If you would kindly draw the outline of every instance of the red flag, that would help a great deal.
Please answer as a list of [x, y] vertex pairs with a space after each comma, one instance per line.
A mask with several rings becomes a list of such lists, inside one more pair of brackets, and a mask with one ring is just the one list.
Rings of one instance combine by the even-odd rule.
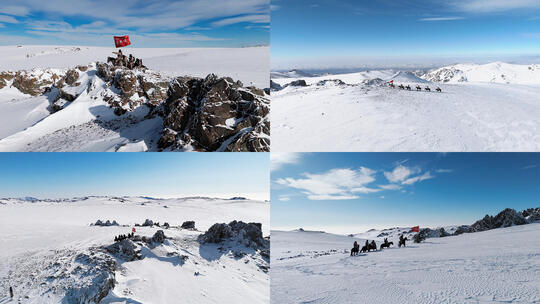
[[134, 234], [136, 231], [136, 230], [133, 226], [132, 231]]
[[116, 48], [123, 47], [127, 46], [131, 44], [128, 35], [124, 35], [126, 36], [114, 36], [114, 39]]
[[419, 226], [415, 226], [411, 228], [411, 232], [419, 232]]
[[389, 83], [393, 83], [394, 81], [395, 80], [391, 80], [390, 82], [389, 80]]

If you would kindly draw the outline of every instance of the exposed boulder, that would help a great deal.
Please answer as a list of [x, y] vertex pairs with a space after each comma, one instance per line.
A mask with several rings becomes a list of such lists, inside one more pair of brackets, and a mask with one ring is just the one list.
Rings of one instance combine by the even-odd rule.
[[104, 223], [102, 220], [98, 219], [95, 223], [94, 226], [119, 226], [119, 225], [116, 220], [114, 220], [111, 222], [110, 220], [106, 220]]
[[291, 86], [295, 86], [306, 87], [307, 85], [306, 81], [301, 79], [300, 80], [296, 80], [289, 83], [284, 86], [284, 87]]
[[155, 242], [159, 243], [163, 243], [166, 238], [163, 230], [158, 230], [152, 237], [152, 241]]
[[97, 65], [97, 75], [103, 79], [106, 82], [110, 81], [112, 77], [111, 66], [106, 63], [102, 63], [98, 62]]
[[116, 261], [111, 257], [101, 252], [91, 250], [91, 252], [78, 254], [72, 262], [71, 271], [69, 279], [76, 279], [72, 282], [66, 282], [66, 286], [70, 286], [66, 291], [63, 303], [100, 303], [102, 299], [106, 297], [115, 285], [115, 279]]
[[266, 244], [262, 234], [262, 227], [260, 223], [247, 223], [240, 221], [233, 221], [228, 224], [222, 223], [217, 223], [213, 225], [202, 235], [198, 239], [203, 243], [219, 243], [228, 240], [235, 240], [249, 247], [257, 248]]
[[186, 221], [182, 223], [181, 228], [186, 229], [195, 229], [195, 222], [193, 221]]
[[346, 83], [339, 79], [329, 79], [325, 80], [322, 80], [320, 81], [315, 85], [319, 86], [323, 86], [328, 84], [337, 85], [346, 85], [344, 84]]
[[79, 73], [76, 70], [72, 69], [73, 70], [68, 70], [66, 73], [65, 80], [64, 78], [65, 83], [71, 86], [72, 85], [77, 81], [79, 77]]
[[148, 219], [144, 220], [146, 221], [140, 226], [153, 226], [154, 224], [152, 220]]
[[270, 87], [271, 91], [279, 91], [283, 89], [283, 87], [279, 84], [271, 80], [270, 81]]
[[104, 247], [105, 250], [116, 257], [122, 259], [126, 261], [132, 261], [137, 260], [141, 258], [140, 250], [138, 246], [130, 239], [124, 239], [119, 242], [115, 242], [115, 243], [108, 246]]

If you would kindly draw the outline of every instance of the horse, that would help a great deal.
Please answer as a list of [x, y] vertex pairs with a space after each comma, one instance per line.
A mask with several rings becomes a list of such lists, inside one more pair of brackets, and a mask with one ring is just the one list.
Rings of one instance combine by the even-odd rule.
[[441, 88], [439, 87], [437, 87], [436, 90], [438, 92], [442, 92]]
[[390, 82], [389, 87], [394, 88], [395, 88], [395, 86], [392, 82], [391, 84]]
[[107, 63], [112, 63], [114, 66], [114, 64], [116, 60], [116, 58], [112, 57], [107, 57]]
[[393, 242], [390, 242], [386, 243], [382, 243], [380, 246], [380, 250], [382, 250], [384, 248], [389, 248], [392, 244], [393, 246]]
[[367, 248], [364, 244], [364, 247], [363, 245], [360, 251], [360, 252], [365, 253], [363, 252], [368, 252], [368, 246]]
[[427, 91], [431, 91], [431, 89], [430, 88], [426, 86], [425, 89]]
[[359, 251], [359, 246], [354, 246], [351, 250], [351, 256], [358, 255]]
[[418, 84], [416, 87], [417, 91], [421, 91], [422, 89]]
[[377, 247], [375, 243], [376, 242], [373, 242], [369, 244], [368, 248], [368, 252], [372, 250], [377, 251]]
[[402, 239], [400, 239], [399, 243], [399, 247], [403, 246], [406, 247], [406, 241], [409, 239], [406, 237]]
[[406, 88], [407, 90], [411, 90], [411, 89], [410, 85], [407, 85]]
[[404, 85], [402, 84], [401, 83], [398, 87], [400, 88], [398, 89], [405, 89]]

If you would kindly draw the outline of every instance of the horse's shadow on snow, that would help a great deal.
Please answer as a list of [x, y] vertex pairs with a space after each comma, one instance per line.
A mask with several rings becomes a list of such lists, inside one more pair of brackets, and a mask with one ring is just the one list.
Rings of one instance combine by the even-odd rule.
[[210, 243], [200, 244], [199, 249], [199, 255], [203, 258], [209, 262], [219, 260], [223, 256], [230, 256], [238, 261], [247, 255], [251, 255], [256, 253], [255, 249], [236, 243], [232, 242], [222, 242], [220, 243]]

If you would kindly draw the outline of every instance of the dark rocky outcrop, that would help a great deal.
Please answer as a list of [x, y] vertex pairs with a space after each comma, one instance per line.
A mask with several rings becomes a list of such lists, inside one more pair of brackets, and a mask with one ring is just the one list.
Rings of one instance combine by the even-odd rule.
[[282, 87], [295, 86], [306, 87], [307, 85], [306, 81], [301, 79], [297, 80], [296, 80], [289, 83]]
[[186, 221], [182, 223], [181, 228], [186, 229], [195, 229], [195, 222], [193, 221]]
[[235, 240], [249, 247], [257, 248], [266, 244], [262, 234], [262, 227], [260, 223], [247, 223], [240, 221], [233, 221], [228, 224], [222, 223], [217, 223], [211, 226], [204, 234], [199, 237], [200, 243], [219, 243], [228, 240]]
[[75, 84], [79, 77], [79, 73], [76, 70], [72, 69], [73, 70], [68, 70], [66, 73], [65, 79], [64, 80], [66, 84], [71, 86], [71, 85]]
[[130, 239], [124, 239], [120, 241], [105, 247], [104, 246], [105, 251], [111, 254], [116, 257], [126, 261], [132, 261], [137, 260], [141, 258], [141, 252], [139, 247]]
[[527, 223], [527, 222], [521, 213], [519, 213], [513, 209], [508, 208], [498, 213], [495, 217], [487, 215], [482, 219], [476, 222], [469, 227], [468, 232], [477, 232], [482, 231], [499, 228], [508, 227], [516, 225], [522, 225]]
[[270, 87], [271, 91], [279, 91], [283, 89], [283, 87], [279, 84], [271, 80], [270, 83]]
[[163, 243], [166, 238], [166, 237], [163, 230], [158, 230], [152, 237], [152, 241], [155, 242], [159, 243]]
[[77, 278], [84, 278], [84, 280], [78, 280], [69, 285], [62, 303], [100, 303], [102, 299], [106, 297], [115, 285], [115, 277], [116, 261], [111, 257], [101, 252], [91, 249], [91, 253], [82, 253], [77, 255], [73, 261], [71, 276]]
[[316, 85], [318, 86], [322, 86], [326, 85], [330, 83], [330, 84], [339, 85], [345, 85], [346, 83], [339, 79], [326, 79], [328, 80], [323, 80], [319, 81]]
[[167, 100], [164, 105], [164, 131], [158, 144], [161, 149], [178, 149], [191, 144], [198, 151], [269, 151], [269, 137], [260, 135], [269, 134], [270, 128], [268, 119], [269, 105], [263, 91], [252, 87], [246, 88], [241, 87], [241, 83], [235, 82], [229, 77], [219, 78], [213, 74], [209, 74], [205, 79], [180, 77], [174, 79], [169, 87]]
[[146, 221], [140, 226], [150, 226], [150, 227], [154, 225], [153, 221], [149, 219], [144, 220]]
[[119, 225], [116, 220], [114, 220], [111, 222], [110, 220], [106, 220], [104, 223], [103, 221], [98, 219], [95, 223], [94, 226], [117, 226]]

